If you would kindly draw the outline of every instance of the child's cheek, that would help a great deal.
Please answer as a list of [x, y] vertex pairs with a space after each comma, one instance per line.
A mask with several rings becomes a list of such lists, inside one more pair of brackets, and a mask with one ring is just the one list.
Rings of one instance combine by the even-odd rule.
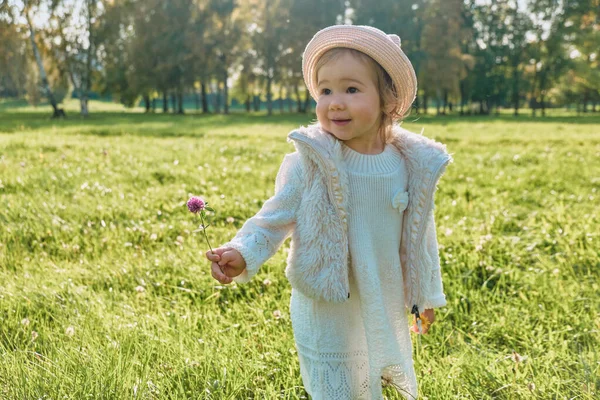
[[327, 120], [327, 105], [323, 102], [319, 102], [316, 109], [317, 117], [318, 121], [323, 125]]

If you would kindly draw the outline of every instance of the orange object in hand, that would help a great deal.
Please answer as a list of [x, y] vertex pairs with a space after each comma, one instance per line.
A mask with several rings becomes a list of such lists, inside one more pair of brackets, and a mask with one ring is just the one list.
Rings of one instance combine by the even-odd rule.
[[433, 322], [435, 320], [434, 311], [433, 309], [428, 309], [421, 313], [420, 312], [420, 317], [418, 321], [415, 315], [413, 318], [413, 324], [410, 329], [413, 332], [421, 334], [426, 334], [428, 331], [430, 326]]

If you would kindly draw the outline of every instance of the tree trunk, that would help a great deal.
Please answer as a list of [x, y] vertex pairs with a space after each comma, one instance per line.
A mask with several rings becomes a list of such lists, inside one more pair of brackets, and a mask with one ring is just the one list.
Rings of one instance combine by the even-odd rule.
[[279, 89], [279, 97], [278, 102], [280, 113], [281, 114], [283, 114], [283, 85], [280, 84]]
[[446, 89], [444, 89], [443, 100], [443, 114], [445, 115], [447, 114], [448, 98], [448, 90]]
[[540, 94], [540, 102], [542, 117], [545, 117], [546, 115], [545, 102], [545, 90], [542, 90]]
[[302, 113], [303, 112], [302, 108], [302, 104], [300, 96], [298, 81], [296, 81], [294, 88], [295, 95], [296, 97], [297, 107], [297, 111], [298, 113]]
[[207, 96], [206, 91], [206, 86], [203, 80], [201, 83], [201, 93], [202, 107], [203, 113], [207, 113], [209, 112]]
[[[534, 63], [533, 63], [535, 71], [534, 73], [531, 91], [530, 97], [531, 95], [530, 105], [532, 113], [532, 117], [536, 116], [537, 103], [536, 88], [536, 84], [538, 79], [537, 62], [537, 61], [534, 57]], [[540, 84], [540, 91], [542, 89]]]
[[425, 116], [428, 112], [428, 99], [427, 92], [424, 92], [423, 97], [423, 103], [422, 105], [423, 113]]
[[589, 100], [589, 88], [586, 87], [584, 91], [583, 100], [583, 113], [587, 113], [588, 112], [587, 107]]
[[172, 113], [176, 113], [177, 111], [177, 97], [175, 93], [176, 92], [171, 92], [171, 103]]
[[150, 112], [150, 106], [151, 108], [149, 96], [146, 93], [144, 96], [143, 94], [143, 99], [145, 107], [145, 112], [148, 113]]
[[200, 97], [198, 92], [195, 88], [194, 91], [195, 107], [196, 111], [199, 111], [200, 107]]
[[267, 104], [268, 116], [272, 116], [272, 80], [273, 80], [269, 73], [268, 75], [267, 73]]
[[224, 68], [223, 81], [223, 96], [224, 110], [224, 114], [229, 114], [229, 109], [228, 88], [227, 83], [228, 79], [228, 75], [227, 68]]
[[86, 66], [85, 79], [82, 79], [82, 88], [81, 111], [81, 116], [87, 117], [89, 114], [88, 104], [89, 92], [91, 89], [91, 75], [92, 65], [93, 45], [94, 41], [93, 39], [92, 22], [91, 23], [92, 16], [92, 7], [96, 4], [96, 0], [86, 0], [87, 6], [87, 14], [88, 36], [89, 45], [88, 46], [86, 58]]
[[463, 79], [460, 83], [459, 88], [460, 86], [460, 108], [459, 115], [463, 116], [464, 115], [464, 111], [465, 97], [466, 99], [465, 92], [465, 83]]
[[31, 22], [28, 14], [29, 10], [26, 6], [23, 11], [29, 27], [30, 31], [30, 38], [35, 58], [39, 69], [40, 77], [42, 82], [42, 86], [44, 89], [53, 109], [53, 118], [66, 117], [64, 110], [58, 108], [57, 104], [52, 91], [50, 87], [40, 54], [35, 40], [35, 31]]
[[86, 94], [82, 94], [82, 96], [80, 99], [80, 106], [81, 114], [83, 117], [87, 117], [89, 115], [88, 104], [88, 99]]
[[163, 91], [163, 100], [162, 98], [163, 113], [168, 113], [168, 103], [167, 92], [165, 91]]
[[303, 111], [305, 113], [309, 113], [310, 111], [310, 101], [311, 97], [308, 88], [306, 88], [305, 93], [305, 98], [304, 102]]
[[546, 103], [545, 99], [546, 93], [546, 80], [548, 76], [548, 72], [544, 69], [542, 69], [540, 79], [540, 106], [542, 109], [542, 117], [546, 117]]
[[213, 93], [214, 105], [215, 113], [219, 114], [220, 112], [221, 114], [221, 93], [219, 81], [217, 79], [217, 83], [215, 88], [215, 92]]
[[292, 113], [292, 103], [290, 95], [290, 86], [288, 83], [286, 86], [286, 100], [288, 108], [288, 112], [291, 113]]
[[251, 98], [250, 94], [247, 94], [245, 102], [246, 111], [249, 113], [251, 112]]
[[178, 109], [177, 113], [181, 115], [185, 114], [184, 113], [184, 107], [183, 100], [184, 102], [183, 89], [181, 88], [177, 90]]
[[154, 96], [152, 99], [152, 113], [155, 113], [156, 111], [156, 99]]
[[518, 65], [513, 65], [513, 98], [514, 116], [518, 116], [519, 114], [519, 86]]
[[260, 96], [255, 94], [253, 97], [253, 108], [255, 112], [261, 111], [260, 110], [261, 103]]

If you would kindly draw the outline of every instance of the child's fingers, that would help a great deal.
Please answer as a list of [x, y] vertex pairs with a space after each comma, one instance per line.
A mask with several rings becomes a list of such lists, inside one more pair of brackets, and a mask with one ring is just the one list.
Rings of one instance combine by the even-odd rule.
[[213, 262], [218, 262], [220, 259], [220, 257], [218, 253], [214, 253], [209, 250], [205, 254], [207, 259]]
[[237, 259], [237, 253], [234, 249], [229, 249], [222, 253], [222, 254], [218, 263], [221, 266], [227, 265], [229, 262], [236, 261]]
[[[418, 328], [419, 327], [415, 324], [410, 327], [410, 331], [415, 333], [419, 334]], [[422, 334], [427, 334], [428, 331], [431, 325], [430, 323], [428, 326], [423, 326], [422, 329]]]
[[206, 252], [206, 257], [211, 261], [218, 262], [221, 258], [224, 252], [225, 252], [232, 249], [229, 247], [219, 247], [221, 248], [217, 248], [210, 251], [210, 250]]
[[211, 266], [211, 275], [212, 275], [214, 279], [218, 280], [220, 283], [225, 284], [231, 283], [232, 279], [231, 278], [226, 276], [221, 270], [221, 269], [217, 263], [213, 262]]

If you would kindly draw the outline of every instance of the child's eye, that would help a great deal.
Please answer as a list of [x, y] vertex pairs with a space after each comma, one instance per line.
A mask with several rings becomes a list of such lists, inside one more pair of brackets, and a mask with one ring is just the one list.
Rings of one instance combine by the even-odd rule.
[[355, 87], [349, 87], [347, 90], [351, 93], [357, 93], [358, 91], [359, 90]]
[[330, 89], [325, 88], [323, 89], [322, 89], [321, 93], [324, 94], [328, 94], [330, 93]]

